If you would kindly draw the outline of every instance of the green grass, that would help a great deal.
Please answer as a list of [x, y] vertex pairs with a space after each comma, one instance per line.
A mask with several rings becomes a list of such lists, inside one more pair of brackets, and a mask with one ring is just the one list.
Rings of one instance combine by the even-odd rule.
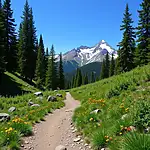
[[[0, 112], [2, 112], [10, 114], [11, 118], [12, 119], [8, 122], [1, 122], [0, 125], [0, 148], [2, 148], [6, 149], [6, 147], [10, 149], [15, 150], [19, 148], [20, 144], [20, 140], [22, 136], [27, 136], [32, 134], [32, 125], [41, 121], [44, 121], [47, 114], [53, 112], [53, 110], [58, 109], [64, 106], [64, 102], [63, 101], [65, 98], [65, 91], [60, 91], [58, 92], [64, 96], [62, 98], [58, 97], [56, 102], [47, 102], [47, 97], [50, 95], [56, 96], [57, 93], [52, 91], [46, 91], [44, 92], [43, 93], [43, 100], [37, 99], [37, 98], [33, 93], [31, 94], [27, 94], [20, 96], [6, 98], [4, 97], [0, 98]], [[34, 104], [38, 104], [41, 106], [39, 107], [32, 107], [28, 106], [28, 103], [30, 99]], [[16, 107], [16, 111], [9, 113], [8, 110], [11, 106]]]
[[[73, 120], [78, 129], [85, 137], [89, 139], [94, 149], [99, 149], [103, 147], [108, 147], [113, 150], [114, 148], [118, 149], [122, 149], [126, 150], [121, 141], [126, 141], [127, 137], [125, 136], [132, 131], [130, 126], [135, 126], [137, 135], [143, 134], [144, 129], [150, 126], [150, 114], [149, 110], [150, 104], [150, 63], [149, 65], [137, 68], [132, 71], [116, 76], [106, 79], [102, 80], [98, 82], [77, 88], [73, 89], [70, 91], [74, 98], [81, 101], [81, 106], [76, 110], [74, 115]], [[97, 114], [91, 114], [89, 113], [95, 109], [99, 109], [102, 111]], [[146, 150], [145, 147], [137, 149], [135, 143], [135, 149], [133, 146], [132, 149], [142, 150]], [[123, 120], [122, 115], [127, 115]], [[106, 137], [111, 137], [112, 140], [105, 138]], [[100, 133], [104, 133], [103, 130], [105, 131], [105, 136]], [[127, 145], [130, 146], [130, 143]]]
[[32, 82], [33, 83], [28, 83], [22, 79], [21, 78], [19, 75], [20, 74], [15, 73], [17, 74], [8, 73], [10, 72], [5, 72], [2, 76], [0, 86], [0, 95], [5, 96], [12, 96], [21, 95], [27, 93], [38, 91], [39, 90], [34, 87], [34, 83]]

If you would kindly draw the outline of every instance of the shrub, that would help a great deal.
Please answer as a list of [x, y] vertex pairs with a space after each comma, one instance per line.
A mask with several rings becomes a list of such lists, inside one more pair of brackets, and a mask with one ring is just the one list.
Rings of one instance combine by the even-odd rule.
[[135, 116], [135, 121], [134, 119], [135, 126], [141, 130], [142, 130], [150, 126], [150, 110], [149, 112], [150, 108], [150, 105], [148, 101], [144, 100], [143, 100], [139, 102], [137, 106], [137, 112]]

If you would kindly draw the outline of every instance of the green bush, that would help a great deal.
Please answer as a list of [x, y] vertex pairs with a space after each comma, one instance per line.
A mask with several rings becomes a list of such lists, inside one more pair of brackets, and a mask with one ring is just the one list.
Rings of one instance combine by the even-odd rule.
[[141, 130], [146, 129], [144, 128], [150, 127], [150, 103], [146, 100], [142, 100], [144, 101], [140, 101], [137, 106], [137, 112], [136, 114], [134, 124], [135, 122], [135, 126]]

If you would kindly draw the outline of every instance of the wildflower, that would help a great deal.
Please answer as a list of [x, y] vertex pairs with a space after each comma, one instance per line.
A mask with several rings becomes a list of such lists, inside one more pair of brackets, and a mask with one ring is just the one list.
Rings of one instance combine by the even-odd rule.
[[131, 131], [131, 128], [129, 127], [128, 126], [127, 131]]
[[109, 142], [109, 139], [106, 139], [106, 142]]
[[112, 137], [110, 137], [109, 140], [112, 140]]
[[122, 135], [122, 132], [118, 133], [121, 135]]
[[125, 111], [128, 112], [129, 110], [129, 108], [126, 108]]
[[101, 125], [99, 122], [98, 126], [100, 127]]
[[90, 121], [93, 121], [95, 119], [91, 118], [90, 117]]
[[109, 138], [109, 136], [105, 136], [105, 138]]

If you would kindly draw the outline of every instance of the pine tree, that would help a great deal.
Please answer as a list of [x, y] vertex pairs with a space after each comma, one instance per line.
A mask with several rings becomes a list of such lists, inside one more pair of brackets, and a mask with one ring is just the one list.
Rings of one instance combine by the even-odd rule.
[[91, 75], [91, 83], [94, 83], [95, 81], [95, 74], [92, 70]]
[[16, 34], [15, 27], [16, 27], [15, 23], [15, 19], [13, 17], [13, 10], [11, 8], [11, 0], [5, 0], [4, 3], [3, 10], [4, 10], [5, 30], [6, 31], [5, 34], [5, 40], [6, 56], [6, 63], [7, 61], [6, 69], [9, 71], [15, 71], [17, 67], [17, 47]]
[[44, 69], [44, 60], [45, 62], [44, 57], [44, 47], [42, 35], [40, 35], [40, 39], [38, 48], [38, 52], [36, 66], [36, 76], [35, 74], [36, 78], [36, 84], [38, 88], [41, 88], [44, 84], [45, 79], [43, 75], [45, 67]]
[[104, 79], [105, 77], [105, 73], [106, 63], [105, 58], [102, 63], [100, 75], [100, 79]]
[[55, 55], [54, 47], [53, 44], [50, 52], [50, 57], [48, 63], [48, 69], [46, 75], [46, 88], [49, 89], [51, 88], [53, 90], [57, 89], [58, 84], [57, 79], [57, 68], [56, 64]]
[[5, 60], [5, 34], [4, 19], [4, 12], [3, 12], [1, 0], [0, 1], [0, 81], [1, 79], [1, 75], [5, 70], [6, 66], [5, 63], [6, 65]]
[[59, 87], [60, 89], [64, 89], [64, 83], [65, 85], [64, 81], [65, 83], [64, 79], [64, 75], [63, 64], [62, 57], [62, 53], [60, 53], [59, 58], [60, 56], [59, 67]]
[[25, 57], [24, 53], [25, 53], [24, 49], [24, 45], [23, 41], [24, 43], [23, 37], [23, 33], [22, 24], [20, 24], [19, 31], [18, 47], [18, 56], [17, 54], [18, 58], [17, 60], [18, 62], [18, 72], [20, 72], [21, 76], [24, 76], [24, 67], [25, 63], [23, 62], [25, 62], [25, 58], [24, 55]]
[[110, 63], [109, 57], [109, 53], [107, 52], [105, 60], [105, 78], [108, 78], [109, 77]]
[[139, 21], [137, 29], [138, 31], [137, 30], [138, 41], [137, 39], [138, 44], [138, 48], [136, 50], [136, 56], [135, 61], [136, 65], [143, 65], [148, 63], [149, 61], [150, 63], [150, 1], [148, 0], [143, 0], [142, 4], [139, 6], [141, 6], [141, 10], [138, 11], [139, 15]]
[[75, 75], [74, 77], [73, 75], [71, 84], [72, 86], [70, 87], [74, 88], [75, 86]]
[[133, 26], [132, 27], [133, 22], [131, 16], [130, 12], [129, 14], [129, 8], [127, 3], [126, 8], [123, 20], [122, 22], [123, 24], [120, 29], [121, 31], [125, 31], [123, 33], [123, 38], [121, 42], [119, 44], [120, 49], [119, 52], [120, 53], [119, 57], [118, 62], [121, 68], [120, 69], [121, 72], [126, 72], [131, 70], [132, 68], [133, 70], [134, 65], [134, 61], [135, 45], [135, 34]]
[[22, 75], [27, 79], [32, 80], [34, 76], [36, 60], [36, 55], [37, 57], [36, 50], [36, 31], [34, 23], [33, 18], [32, 8], [30, 8], [27, 0], [26, 1], [24, 8], [22, 20], [21, 25], [21, 30], [19, 31], [19, 35], [21, 32], [21, 36], [19, 36], [19, 51], [21, 51], [20, 49], [24, 48], [23, 49], [23, 51], [18, 53], [22, 53], [22, 57], [18, 59], [20, 63], [22, 60], [22, 65], [19, 64], [19, 70], [20, 70]]
[[78, 87], [82, 85], [82, 74], [80, 69], [78, 67], [76, 77], [76, 87]]
[[36, 49], [37, 39], [36, 32], [35, 23], [34, 21], [32, 8], [30, 8], [29, 15], [29, 46], [28, 57], [27, 55], [28, 59], [28, 63], [31, 65], [28, 65], [28, 74], [29, 72], [28, 77], [32, 80], [34, 78], [36, 66], [37, 54]]
[[85, 85], [89, 83], [88, 78], [88, 74], [86, 73], [83, 77], [83, 82], [82, 80], [83, 84], [84, 85]]
[[49, 51], [47, 47], [46, 49], [46, 55], [48, 58], [49, 55]]
[[45, 86], [46, 84], [46, 89], [48, 90], [52, 89], [52, 58], [49, 57], [48, 60], [48, 66], [46, 74], [46, 81]]
[[115, 73], [115, 64], [114, 55], [112, 54], [111, 62], [110, 63], [110, 67], [109, 76], [113, 76]]
[[49, 55], [48, 48], [46, 48], [45, 59], [45, 72], [47, 72], [48, 68], [48, 63]]

